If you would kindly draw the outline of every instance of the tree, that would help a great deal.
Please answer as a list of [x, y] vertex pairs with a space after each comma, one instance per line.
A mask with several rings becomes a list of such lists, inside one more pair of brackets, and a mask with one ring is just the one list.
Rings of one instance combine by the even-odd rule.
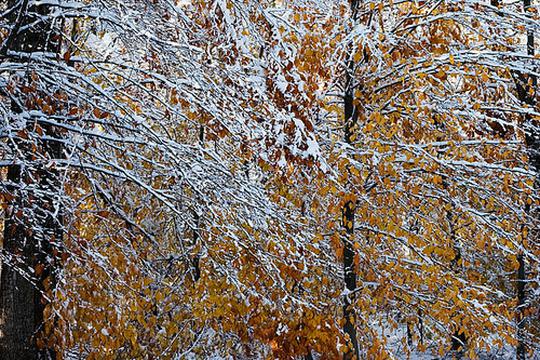
[[[527, 247], [526, 242], [535, 243], [534, 238], [538, 236], [537, 232], [528, 230], [531, 225], [524, 225], [524, 231], [521, 240], [521, 248], [518, 255], [518, 259], [519, 266], [517, 270], [516, 288], [517, 296], [517, 335], [518, 343], [516, 349], [516, 358], [522, 360], [527, 358], [526, 333], [526, 324], [527, 320], [526, 311], [527, 306], [526, 285], [527, 281], [526, 256], [525, 252]], [[537, 121], [533, 120], [531, 114], [525, 113], [523, 122], [525, 135], [525, 142], [528, 149], [528, 154], [530, 166], [535, 173], [532, 186], [533, 196], [537, 196], [539, 187], [540, 157], [540, 136]], [[537, 78], [536, 74], [528, 74], [521, 72], [516, 72], [514, 76], [518, 98], [523, 104], [524, 108], [528, 107], [535, 110], [537, 103]], [[526, 26], [526, 45], [527, 55], [535, 57], [535, 30]], [[535, 224], [539, 221], [535, 218], [537, 210], [533, 210], [531, 205], [534, 201], [532, 198], [527, 200], [526, 212], [527, 216], [532, 215], [532, 219], [531, 224]], [[523, 0], [523, 9], [526, 16], [530, 18], [532, 10], [530, 0]], [[529, 232], [530, 240], [525, 234]]]
[[[343, 329], [349, 338], [350, 344], [349, 350], [345, 350], [344, 359], [359, 359], [360, 357], [356, 332], [356, 322], [353, 304], [355, 291], [357, 286], [356, 271], [354, 264], [355, 251], [354, 246], [355, 218], [355, 211], [356, 205], [352, 199], [346, 201], [343, 206], [343, 226], [345, 234], [343, 236], [343, 267], [345, 287], [347, 293], [344, 297], [343, 314], [345, 321]], [[354, 139], [353, 135], [356, 127], [358, 126], [359, 110], [354, 102], [354, 95], [356, 88], [354, 81], [354, 72], [357, 65], [354, 60], [352, 52], [347, 54], [345, 74], [344, 97], [343, 96], [344, 108], [344, 143], [351, 145]], [[359, 8], [359, 2], [355, 0], [351, 1], [351, 18], [354, 25], [357, 20]]]
[[[534, 162], [535, 103], [527, 104], [536, 74], [533, 55], [525, 55], [518, 35], [537, 30], [535, 21], [526, 19], [519, 3], [504, 6], [471, 0], [378, 2], [301, 0], [279, 1], [231, 1], [108, 0], [102, 1], [14, 2], [10, 4], [41, 10], [36, 20], [54, 30], [34, 33], [57, 44], [46, 51], [14, 51], [16, 28], [6, 16], [0, 20], [0, 39], [5, 46], [0, 65], [0, 109], [6, 122], [1, 134], [2, 196], [5, 201], [4, 244], [9, 243], [13, 222], [32, 239], [53, 239], [53, 246], [14, 255], [4, 248], [4, 266], [35, 282], [26, 289], [47, 299], [40, 309], [39, 337], [33, 324], [25, 337], [50, 354], [88, 358], [167, 358], [229, 356], [241, 358], [402, 358], [422, 353], [475, 358], [505, 344], [532, 351], [538, 332], [530, 314], [536, 305], [538, 247], [532, 240], [537, 202]], [[11, 211], [20, 199], [36, 213]], [[22, 23], [33, 20], [36, 13], [28, 10]], [[36, 28], [21, 26], [22, 35]], [[1, 14], [15, 15], [5, 6]]]
[[[408, 323], [420, 313], [435, 320], [435, 329], [451, 329], [446, 338], [454, 338], [454, 350], [465, 346], [469, 356], [478, 352], [487, 341], [484, 334], [510, 331], [511, 312], [506, 310], [491, 314], [500, 318], [496, 325], [485, 321], [484, 316], [472, 303], [483, 299], [486, 308], [498, 303], [502, 308], [513, 306], [497, 294], [502, 285], [490, 279], [505, 278], [509, 260], [515, 265], [518, 246], [515, 240], [520, 236], [519, 227], [508, 227], [505, 219], [512, 218], [518, 224], [524, 213], [523, 207], [532, 173], [521, 169], [524, 159], [521, 134], [507, 132], [504, 136], [497, 132], [498, 124], [517, 125], [516, 118], [507, 119], [494, 117], [493, 108], [500, 108], [500, 94], [509, 95], [511, 91], [503, 80], [498, 88], [486, 80], [510, 75], [499, 70], [505, 67], [502, 54], [493, 54], [484, 50], [500, 40], [512, 25], [505, 23], [500, 32], [481, 35], [469, 30], [483, 26], [484, 13], [496, 13], [496, 9], [473, 4], [462, 7], [445, 2], [417, 4], [409, 2], [398, 4], [365, 4], [359, 12], [368, 20], [355, 30], [356, 59], [368, 63], [356, 70], [355, 81], [359, 90], [354, 97], [361, 108], [354, 147], [342, 146], [343, 152], [339, 157], [342, 169], [353, 163], [357, 173], [340, 183], [356, 183], [357, 227], [365, 241], [359, 241], [357, 246], [366, 254], [359, 258], [360, 279], [366, 277], [386, 305], [392, 297], [390, 309], [404, 308]], [[498, 251], [485, 259], [486, 247], [504, 248], [510, 240], [511, 247], [508, 257]], [[377, 302], [366, 295], [365, 303], [357, 302], [358, 309], [372, 306]], [[369, 288], [360, 286], [356, 295], [372, 294]], [[499, 181], [502, 177], [514, 185], [511, 189]], [[377, 343], [374, 338], [366, 338], [363, 343]], [[512, 298], [515, 289], [504, 287]], [[493, 208], [492, 201], [500, 204], [498, 209]], [[403, 277], [409, 290], [404, 291]], [[436, 287], [445, 291], [433, 292]]]
[[[10, 83], [3, 86], [2, 95], [10, 99], [9, 109], [1, 108], [4, 115], [3, 134], [10, 133], [8, 142], [11, 147], [7, 152], [10, 164], [7, 168], [7, 177], [2, 190], [6, 215], [3, 232], [3, 250], [0, 295], [1, 313], [1, 330], [0, 351], [3, 359], [41, 359], [55, 358], [53, 350], [39, 345], [37, 338], [43, 327], [43, 312], [48, 300], [44, 292], [54, 286], [63, 235], [62, 217], [64, 212], [57, 199], [62, 195], [61, 175], [55, 162], [64, 157], [60, 131], [46, 121], [46, 117], [56, 115], [63, 105], [61, 91], [45, 93], [37, 89], [36, 83], [40, 81], [39, 75], [32, 71], [33, 55], [39, 53], [48, 53], [58, 57], [60, 48], [60, 40], [54, 28], [58, 25], [49, 18], [50, 8], [46, 5], [34, 5], [27, 1], [8, 1], [5, 11], [10, 21], [10, 28], [0, 50], [4, 61], [15, 61], [11, 64], [20, 73], [10, 78]], [[30, 65], [29, 71], [23, 68], [25, 62]], [[36, 115], [40, 111], [45, 120]]]

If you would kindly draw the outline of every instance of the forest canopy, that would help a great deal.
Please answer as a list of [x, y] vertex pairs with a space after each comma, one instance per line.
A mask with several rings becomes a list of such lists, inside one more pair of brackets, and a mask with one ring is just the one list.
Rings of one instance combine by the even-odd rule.
[[540, 114], [538, 77], [540, 73], [540, 19], [536, 0], [3, 0], [0, 11], [0, 360], [68, 359], [412, 359], [533, 359], [540, 356]]

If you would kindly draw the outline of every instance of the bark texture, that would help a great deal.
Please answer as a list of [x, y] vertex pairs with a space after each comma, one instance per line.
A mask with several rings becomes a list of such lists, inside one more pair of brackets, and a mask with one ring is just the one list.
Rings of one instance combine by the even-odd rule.
[[[349, 348], [343, 355], [344, 360], [360, 359], [356, 328], [356, 318], [354, 308], [354, 300], [357, 283], [357, 276], [354, 263], [354, 258], [355, 254], [354, 245], [355, 209], [356, 205], [352, 201], [348, 201], [343, 206], [342, 213], [344, 233], [343, 238], [343, 262], [344, 280], [345, 286], [348, 291], [348, 295], [344, 297], [343, 311], [344, 321], [343, 331], [349, 338]], [[358, 120], [358, 110], [353, 101], [355, 88], [354, 83], [354, 72], [356, 65], [353, 60], [352, 54], [349, 54], [346, 71], [344, 102], [344, 141], [350, 145], [353, 141], [353, 136]], [[356, 21], [359, 2], [354, 0], [351, 2], [352, 20]]]
[[[9, 166], [6, 182], [3, 187], [8, 195], [8, 199], [3, 236], [3, 253], [8, 261], [3, 263], [0, 279], [0, 360], [13, 360], [54, 359], [56, 354], [43, 343], [38, 345], [38, 335], [43, 327], [44, 310], [47, 303], [43, 293], [54, 284], [57, 249], [62, 240], [62, 212], [59, 208], [57, 197], [61, 187], [58, 176], [51, 162], [62, 157], [63, 152], [60, 142], [51, 139], [58, 137], [58, 132], [52, 127], [39, 123], [39, 118], [26, 123], [14, 140], [13, 164]], [[9, 0], [8, 7], [13, 9], [9, 14], [13, 24], [0, 52], [2, 56], [10, 61], [30, 61], [31, 54], [37, 52], [59, 53], [59, 38], [53, 30], [53, 25], [47, 16], [50, 10], [48, 5], [33, 6], [28, 0], [19, 1]], [[32, 95], [35, 99], [39, 94], [17, 89], [6, 95], [11, 97], [12, 119], [3, 119], [7, 124], [18, 116], [32, 109]], [[15, 81], [19, 84], [27, 87], [32, 80], [29, 72]], [[42, 136], [36, 137], [30, 136], [38, 127]]]

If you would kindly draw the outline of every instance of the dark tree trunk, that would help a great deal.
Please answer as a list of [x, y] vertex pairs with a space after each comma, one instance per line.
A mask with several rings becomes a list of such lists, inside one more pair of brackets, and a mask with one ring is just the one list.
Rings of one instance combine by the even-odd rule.
[[[516, 285], [517, 307], [516, 313], [517, 333], [516, 359], [521, 360], [526, 359], [527, 351], [525, 340], [526, 324], [525, 309], [527, 301], [526, 284], [527, 280], [526, 259], [523, 247], [517, 255], [518, 267], [516, 274]], [[537, 122], [536, 124], [529, 114], [524, 115], [524, 121], [526, 132], [526, 143], [529, 155], [529, 161], [531, 168], [536, 174], [536, 178], [534, 184], [534, 193], [537, 197], [540, 187], [540, 179], [538, 174], [540, 173], [540, 133]], [[536, 96], [537, 80], [535, 76], [525, 74], [518, 72], [514, 72], [513, 75], [516, 86], [517, 96], [522, 103], [534, 108], [537, 104]], [[534, 30], [527, 29], [527, 42], [526, 47], [528, 56], [535, 56]], [[531, 0], [523, 0], [523, 7], [526, 16], [531, 16]], [[533, 224], [533, 231], [529, 232], [530, 243], [536, 243], [539, 241], [538, 236], [538, 231], [534, 229]], [[530, 217], [531, 215], [534, 221], [538, 221], [538, 214], [531, 213], [531, 209], [528, 204], [525, 210]], [[491, 0], [491, 5], [500, 7], [500, 0]], [[528, 227], [525, 223], [524, 228]]]
[[[455, 204], [452, 202], [451, 210], [446, 212], [446, 214], [449, 230], [451, 241], [454, 247], [455, 255], [451, 267], [455, 274], [459, 274], [461, 270], [461, 260], [462, 258], [461, 247], [458, 241], [455, 226]], [[468, 342], [466, 335], [457, 328], [452, 335], [451, 344], [451, 350], [455, 358], [461, 359]], [[446, 191], [448, 189], [448, 180], [445, 175], [443, 178], [443, 185]], [[455, 324], [459, 327], [459, 323]]]
[[[347, 201], [344, 205], [342, 209], [343, 228], [344, 232], [343, 239], [343, 259], [344, 281], [348, 294], [344, 297], [343, 312], [344, 320], [343, 332], [349, 336], [349, 349], [344, 353], [343, 360], [359, 359], [359, 350], [356, 329], [356, 318], [354, 308], [354, 296], [356, 289], [357, 277], [354, 262], [355, 253], [354, 246], [355, 209], [356, 205], [351, 201]], [[358, 110], [354, 103], [354, 70], [356, 66], [350, 50], [348, 56], [345, 83], [344, 106], [344, 141], [350, 145], [353, 141], [353, 136], [358, 120]], [[356, 21], [359, 4], [357, 0], [351, 0], [352, 20]]]
[[344, 278], [346, 288], [350, 294], [344, 297], [343, 313], [345, 321], [343, 330], [349, 337], [351, 350], [346, 351], [343, 358], [347, 360], [355, 358], [359, 359], [358, 352], [359, 354], [355, 323], [356, 318], [353, 303], [357, 280], [354, 265], [354, 257], [355, 253], [352, 241], [353, 240], [354, 224], [354, 204], [349, 200], [345, 205], [343, 211], [343, 216], [345, 232], [346, 234], [343, 240], [344, 251], [343, 254]]
[[517, 333], [518, 343], [516, 349], [516, 356], [517, 360], [524, 360], [526, 357], [526, 351], [524, 335], [525, 329], [525, 319], [523, 313], [526, 298], [525, 287], [526, 272], [525, 271], [525, 263], [523, 254], [518, 254], [518, 261], [519, 265], [517, 273], [517, 295], [518, 305], [517, 313], [518, 311], [516, 322], [517, 320]]
[[412, 349], [413, 343], [412, 326], [411, 322], [407, 321], [406, 326], [406, 331], [407, 344], [410, 350], [411, 347]]
[[[36, 291], [35, 286], [13, 267], [6, 264], [2, 264], [0, 291], [0, 304], [1, 308], [0, 319], [1, 330], [0, 347], [0, 358], [5, 360], [26, 359], [34, 359], [36, 351], [32, 340], [35, 330], [35, 323], [38, 317], [36, 306], [39, 300], [39, 292]], [[19, 254], [21, 244], [33, 241], [26, 238], [26, 230], [17, 218], [23, 205], [21, 199], [16, 196], [8, 209], [7, 218], [4, 225], [4, 251], [8, 254]], [[9, 166], [7, 180], [11, 184], [17, 184], [21, 183], [20, 166]], [[8, 185], [7, 190], [13, 194], [17, 194], [13, 186]], [[26, 246], [22, 255], [27, 257], [30, 249]]]
[[[197, 208], [193, 209], [194, 225], [192, 229], [192, 246], [194, 249], [198, 247], [201, 240], [201, 224], [202, 220]], [[201, 276], [200, 257], [200, 250], [192, 256], [191, 261], [191, 267], [193, 280], [195, 283], [198, 282]], [[199, 143], [202, 148], [205, 148], [205, 129], [202, 124], [199, 128]]]
[[[526, 284], [527, 279], [526, 260], [523, 247], [519, 252], [517, 257], [518, 267], [516, 277], [517, 312], [516, 316], [517, 328], [517, 337], [518, 343], [516, 349], [516, 358], [519, 360], [525, 360], [527, 355], [526, 338], [526, 321], [525, 310], [527, 301]], [[529, 156], [529, 161], [531, 168], [536, 174], [536, 178], [534, 183], [535, 195], [538, 195], [539, 184], [540, 160], [540, 131], [538, 131], [538, 125], [529, 114], [525, 115], [526, 139], [526, 144], [528, 148]], [[536, 107], [536, 98], [537, 78], [534, 76], [519, 73], [515, 75], [517, 93], [520, 101], [532, 108]], [[531, 56], [535, 55], [534, 31], [528, 28], [527, 33], [527, 54]], [[530, 16], [531, 4], [531, 0], [523, 0], [524, 11], [526, 16]], [[534, 243], [539, 239], [531, 239], [538, 235], [533, 226], [533, 231], [529, 232], [529, 242]], [[530, 205], [527, 205], [526, 211], [534, 220], [535, 214], [531, 209]]]
[[[38, 333], [43, 329], [44, 310], [47, 303], [43, 293], [55, 283], [55, 266], [58, 246], [62, 240], [61, 211], [55, 198], [61, 187], [57, 173], [50, 161], [64, 157], [62, 147], [59, 141], [41, 139], [43, 134], [51, 138], [58, 137], [57, 131], [51, 126], [40, 126], [38, 118], [34, 123], [28, 119], [26, 127], [20, 130], [14, 140], [15, 148], [11, 155], [17, 154], [12, 165], [8, 167], [7, 181], [4, 185], [8, 201], [3, 236], [3, 253], [8, 261], [3, 262], [0, 280], [0, 360], [26, 360], [55, 358], [54, 352], [43, 343], [38, 345]], [[4, 57], [11, 58], [10, 52], [26, 53], [39, 52], [59, 52], [59, 43], [52, 30], [52, 23], [46, 20], [49, 9], [48, 5], [30, 6], [28, 0], [19, 1], [9, 0], [8, 7], [16, 7], [15, 11], [11, 12], [12, 28], [0, 52]], [[11, 110], [15, 116], [29, 110], [30, 96], [39, 97], [44, 94], [32, 94], [15, 89], [12, 98]], [[29, 77], [17, 81], [29, 83]], [[11, 61], [17, 61], [16, 55]]]
[[[193, 255], [192, 261], [193, 279], [195, 283], [199, 281], [201, 275], [200, 264], [200, 252]], [[193, 247], [196, 248], [200, 239], [200, 216], [195, 209], [194, 218], [195, 226], [192, 231], [193, 231]]]
[[424, 344], [424, 333], [423, 316], [422, 311], [420, 308], [418, 311], [418, 318], [419, 322], [418, 326], [419, 330], [419, 344], [423, 346]]

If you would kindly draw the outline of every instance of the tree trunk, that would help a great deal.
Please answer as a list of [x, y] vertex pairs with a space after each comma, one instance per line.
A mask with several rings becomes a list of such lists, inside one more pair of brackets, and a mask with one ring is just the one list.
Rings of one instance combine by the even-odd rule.
[[[35, 325], [38, 315], [36, 309], [40, 295], [33, 284], [29, 281], [15, 268], [4, 263], [2, 266], [0, 290], [0, 304], [1, 308], [0, 319], [1, 330], [0, 347], [0, 357], [5, 360], [26, 359], [34, 359], [36, 351], [32, 340], [35, 330]], [[10, 205], [4, 227], [4, 253], [13, 254], [19, 252], [21, 243], [33, 241], [26, 238], [26, 232], [24, 224], [20, 224], [17, 218], [22, 205], [19, 197], [15, 197]], [[20, 166], [9, 166], [7, 180], [11, 184], [20, 184]], [[24, 252], [23, 256], [27, 257], [30, 251], [28, 245]], [[8, 186], [8, 192], [15, 186]], [[13, 194], [17, 193], [13, 190]]]
[[[518, 266], [516, 273], [516, 287], [517, 307], [516, 314], [517, 334], [516, 359], [521, 360], [526, 359], [527, 352], [525, 335], [526, 319], [524, 311], [526, 306], [526, 284], [527, 278], [526, 263], [526, 259], [522, 242], [517, 256]], [[536, 174], [536, 178], [534, 183], [535, 195], [537, 195], [540, 188], [540, 179], [538, 175], [540, 172], [540, 131], [529, 114], [524, 115], [524, 122], [526, 130], [526, 143], [529, 155], [529, 161], [531, 168]], [[522, 103], [534, 108], [537, 102], [536, 97], [537, 77], [517, 72], [512, 74], [515, 80], [517, 96]], [[533, 56], [535, 55], [534, 31], [528, 28], [526, 48], [528, 55]], [[531, 0], [523, 0], [523, 5], [525, 16], [531, 16]], [[539, 239], [533, 239], [539, 235], [537, 231], [529, 231], [530, 243], [536, 243]], [[526, 205], [526, 213], [537, 221], [538, 214], [531, 214], [530, 205]], [[491, 0], [491, 6], [500, 7], [500, 0]], [[526, 224], [523, 228], [527, 228]]]
[[521, 252], [518, 256], [518, 260], [519, 266], [517, 272], [517, 298], [518, 302], [517, 307], [517, 337], [518, 343], [516, 349], [516, 360], [524, 360], [526, 357], [526, 350], [524, 334], [525, 330], [525, 320], [523, 312], [525, 304], [526, 297], [525, 292], [525, 282], [526, 276], [524, 256]]
[[[455, 205], [452, 201], [451, 206], [451, 210], [446, 212], [447, 221], [451, 240], [455, 252], [455, 256], [452, 260], [451, 267], [455, 274], [459, 274], [461, 270], [461, 264], [462, 256], [461, 249], [456, 232], [455, 221], [454, 217], [456, 212]], [[462, 358], [468, 341], [466, 335], [457, 328], [452, 335], [451, 346], [452, 356], [458, 359]], [[443, 186], [448, 192], [448, 180], [446, 176], [443, 176]], [[458, 322], [456, 325], [461, 326]]]
[[[516, 316], [517, 330], [517, 337], [518, 343], [516, 349], [516, 358], [519, 360], [526, 360], [527, 350], [525, 342], [526, 324], [525, 310], [527, 301], [526, 286], [527, 276], [525, 251], [523, 242], [522, 247], [519, 251], [517, 258], [518, 266], [516, 278], [517, 312]], [[534, 185], [535, 192], [539, 189], [540, 155], [540, 134], [536, 125], [530, 115], [525, 115], [526, 139], [526, 143], [529, 154], [529, 162], [532, 170], [536, 173]], [[536, 106], [536, 96], [537, 78], [534, 76], [529, 76], [522, 74], [517, 74], [516, 78], [516, 86], [519, 99], [525, 104], [533, 108]], [[527, 54], [531, 56], [535, 56], [534, 31], [529, 29], [527, 31]], [[530, 16], [531, 4], [531, 0], [523, 0], [524, 11], [526, 16]], [[536, 231], [530, 231], [528, 236], [530, 237], [529, 242], [534, 243], [533, 237], [537, 236]], [[527, 205], [526, 210], [529, 215], [536, 216], [531, 211], [530, 205]]]
[[[354, 259], [355, 253], [353, 241], [354, 241], [355, 209], [356, 205], [351, 201], [347, 201], [342, 208], [342, 214], [344, 234], [343, 237], [343, 259], [344, 281], [348, 294], [344, 297], [343, 312], [344, 320], [343, 332], [349, 336], [349, 347], [345, 352], [343, 356], [344, 360], [359, 359], [359, 350], [356, 331], [356, 318], [354, 310], [354, 296], [356, 289], [357, 276], [354, 264]], [[350, 145], [353, 140], [353, 135], [358, 119], [358, 110], [354, 103], [354, 73], [355, 65], [351, 51], [349, 51], [346, 70], [344, 102], [344, 141]], [[356, 0], [351, 1], [352, 19], [356, 21], [359, 2]]]
[[[39, 120], [32, 122], [28, 118], [26, 127], [20, 130], [14, 140], [15, 148], [11, 155], [17, 154], [13, 164], [8, 167], [7, 181], [5, 187], [8, 201], [3, 236], [3, 253], [7, 257], [2, 264], [0, 280], [0, 360], [55, 359], [54, 351], [42, 343], [38, 345], [38, 333], [43, 329], [44, 310], [47, 303], [42, 294], [54, 283], [55, 273], [54, 266], [57, 253], [56, 249], [62, 240], [62, 217], [54, 198], [61, 186], [56, 172], [50, 160], [62, 158], [63, 151], [59, 141], [39, 139], [43, 135], [53, 138], [57, 137], [57, 131], [51, 126], [39, 126]], [[10, 14], [13, 26], [0, 52], [9, 59], [11, 51], [22, 53], [43, 52], [59, 52], [59, 42], [52, 32], [52, 24], [46, 20], [49, 9], [48, 5], [29, 6], [29, 0], [18, 1], [9, 0], [8, 6], [18, 8]], [[39, 96], [44, 94], [30, 94], [16, 89], [12, 95], [11, 112], [16, 116], [27, 112], [31, 95]], [[37, 139], [27, 136], [40, 127], [41, 136], [35, 133]], [[23, 81], [30, 82], [28, 75]]]
[[345, 205], [343, 211], [343, 216], [345, 231], [346, 234], [343, 240], [344, 251], [343, 254], [344, 278], [345, 286], [349, 293], [344, 298], [343, 313], [345, 321], [343, 329], [344, 333], [348, 335], [349, 339], [349, 349], [345, 352], [344, 357], [345, 360], [353, 359], [354, 358], [359, 359], [359, 351], [356, 333], [355, 321], [356, 319], [353, 304], [354, 296], [354, 292], [356, 288], [356, 272], [354, 266], [354, 256], [355, 254], [353, 245], [354, 219], [354, 204], [349, 200]]

